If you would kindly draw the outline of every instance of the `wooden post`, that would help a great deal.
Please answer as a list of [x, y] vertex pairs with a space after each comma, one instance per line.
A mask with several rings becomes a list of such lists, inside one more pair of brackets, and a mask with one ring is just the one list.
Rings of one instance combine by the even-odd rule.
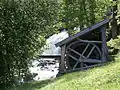
[[106, 62], [108, 54], [108, 51], [106, 41], [106, 26], [105, 25], [101, 27], [100, 28], [101, 33], [102, 45], [102, 58], [103, 62]]
[[117, 0], [114, 0], [112, 1], [116, 3], [113, 7], [113, 17], [112, 15], [113, 19], [113, 20], [111, 24], [112, 28], [112, 37], [113, 39], [117, 37], [117, 18], [116, 20], [117, 13]]
[[65, 57], [66, 45], [63, 45], [61, 48], [61, 59], [59, 63], [59, 73], [63, 73], [65, 69]]

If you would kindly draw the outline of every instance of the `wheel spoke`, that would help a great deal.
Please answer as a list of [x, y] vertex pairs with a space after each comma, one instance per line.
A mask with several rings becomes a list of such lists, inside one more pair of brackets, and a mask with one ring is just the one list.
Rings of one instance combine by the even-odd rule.
[[91, 44], [87, 44], [86, 48], [83, 50], [82, 55], [83, 56], [87, 50], [90, 45]]
[[75, 53], [81, 57], [85, 58], [86, 57], [73, 49], [69, 48], [68, 47], [69, 50]]
[[88, 55], [87, 55], [86, 59], [90, 57], [91, 53], [92, 53], [96, 46], [94, 45]]
[[77, 61], [79, 60], [75, 57], [69, 54], [67, 55], [72, 58]]
[[73, 71], [75, 69], [79, 62], [77, 62], [73, 67]]

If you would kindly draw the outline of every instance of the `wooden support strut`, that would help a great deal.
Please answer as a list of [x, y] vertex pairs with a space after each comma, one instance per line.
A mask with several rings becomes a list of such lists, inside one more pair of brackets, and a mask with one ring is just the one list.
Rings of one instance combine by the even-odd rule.
[[63, 45], [61, 48], [61, 59], [59, 63], [59, 73], [60, 73], [64, 72], [65, 68], [65, 55], [66, 45]]
[[107, 54], [107, 50], [106, 37], [106, 26], [105, 25], [101, 27], [100, 28], [101, 33], [102, 45], [102, 61], [105, 62], [106, 62], [107, 56], [106, 58]]

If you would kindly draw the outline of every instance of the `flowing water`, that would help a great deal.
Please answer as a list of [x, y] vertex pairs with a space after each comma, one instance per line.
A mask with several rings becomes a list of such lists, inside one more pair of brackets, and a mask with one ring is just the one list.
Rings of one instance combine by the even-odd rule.
[[[46, 60], [48, 61], [55, 62], [57, 63], [50, 64], [46, 64], [44, 68], [41, 67], [43, 66], [39, 66], [39, 64], [40, 62], [36, 60], [31, 64], [34, 66], [29, 68], [31, 73], [37, 73], [37, 74], [33, 79], [36, 81], [48, 79], [53, 78], [55, 78], [58, 72], [58, 70], [59, 64], [53, 59], [43, 59], [43, 61], [47, 61]], [[63, 40], [69, 36], [67, 32], [68, 31], [62, 31], [61, 33], [55, 34], [48, 38], [47, 41], [47, 45], [45, 46], [46, 48], [42, 54], [43, 55], [60, 55], [61, 50], [60, 47], [56, 47], [55, 44]]]

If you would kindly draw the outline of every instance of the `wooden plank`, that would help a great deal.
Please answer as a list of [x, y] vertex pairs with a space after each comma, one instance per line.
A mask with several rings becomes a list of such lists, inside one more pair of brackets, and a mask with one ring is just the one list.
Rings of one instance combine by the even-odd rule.
[[110, 21], [109, 19], [106, 19], [92, 26], [87, 28], [80, 32], [72, 36], [71, 36], [68, 38], [62, 41], [57, 43], [57, 44], [54, 45], [58, 46], [62, 46], [62, 45], [67, 43], [79, 37], [80, 36], [81, 36], [87, 33], [100, 27], [104, 25]]
[[65, 55], [66, 45], [63, 45], [61, 48], [61, 59], [59, 63], [59, 73], [63, 72], [65, 69]]

